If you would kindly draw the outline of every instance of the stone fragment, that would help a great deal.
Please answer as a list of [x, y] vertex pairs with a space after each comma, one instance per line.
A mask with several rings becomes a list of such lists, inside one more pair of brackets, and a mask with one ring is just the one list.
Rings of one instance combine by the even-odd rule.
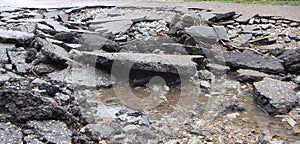
[[289, 24], [291, 25], [289, 26], [294, 27], [298, 27], [300, 24], [297, 22], [293, 22]]
[[25, 58], [26, 63], [30, 63], [34, 60], [36, 59], [37, 53], [37, 49], [33, 48], [30, 48], [26, 51]]
[[7, 72], [5, 73], [0, 75], [0, 85], [4, 85], [3, 84], [11, 79], [17, 79], [21, 78], [21, 77], [11, 72]]
[[37, 42], [39, 42], [42, 46], [41, 50], [44, 55], [49, 59], [62, 67], [66, 67], [70, 64], [72, 60], [68, 57], [70, 57], [67, 51], [64, 49], [56, 45], [54, 45], [45, 39], [40, 38], [36, 38]]
[[37, 23], [37, 27], [35, 27], [39, 30], [43, 31], [43, 32], [52, 34], [55, 33], [55, 30], [48, 26], [40, 23]]
[[34, 34], [29, 33], [25, 32], [9, 30], [4, 30], [0, 29], [0, 42], [7, 43], [12, 43], [22, 45], [26, 45], [24, 44], [29, 45], [31, 43], [34, 38]]
[[260, 38], [249, 41], [249, 43], [256, 45], [268, 45], [276, 43], [277, 39], [274, 37], [262, 37], [264, 38]]
[[199, 44], [202, 43], [215, 44], [220, 40], [224, 40], [228, 41], [229, 39], [226, 30], [227, 29], [223, 26], [216, 26], [212, 27], [198, 26], [193, 26], [189, 28], [187, 28], [186, 27], [185, 32], [195, 39]]
[[272, 76], [258, 71], [247, 69], [240, 69], [238, 70], [237, 71], [237, 80], [241, 82], [251, 83], [260, 81], [264, 78], [266, 77], [270, 77]]
[[[188, 75], [193, 75], [196, 73], [196, 69], [197, 65], [201, 65], [205, 60], [203, 56], [176, 55], [162, 55], [152, 54], [130, 53], [110, 53], [88, 52], [79, 52], [74, 49], [72, 55], [75, 60], [80, 60], [85, 63], [96, 62], [96, 66], [101, 69], [108, 67], [116, 66], [126, 68], [137, 70], [141, 70], [145, 71], [154, 72], [180, 74], [181, 76]], [[195, 62], [192, 61], [196, 61], [197, 64]]]
[[123, 128], [123, 129], [125, 133], [135, 133], [139, 131], [139, 127], [135, 125], [130, 124], [126, 126]]
[[211, 63], [207, 64], [207, 69], [215, 75], [216, 75], [218, 76], [227, 74], [227, 73], [230, 69], [230, 67], [223, 65]]
[[8, 63], [9, 62], [9, 58], [7, 54], [8, 50], [14, 49], [16, 47], [14, 45], [10, 44], [0, 44], [0, 64]]
[[13, 30], [17, 30], [22, 32], [33, 33], [35, 32], [36, 28], [36, 24], [34, 23], [27, 23], [20, 25], [17, 27], [13, 28]]
[[281, 73], [285, 70], [281, 60], [271, 58], [267, 58], [260, 55], [250, 50], [245, 50], [242, 52], [232, 52], [219, 56], [220, 58], [224, 58], [227, 65], [233, 68], [241, 68], [257, 70], [264, 72], [271, 73]]
[[111, 126], [107, 125], [99, 124], [90, 124], [86, 126], [81, 129], [80, 132], [81, 132], [88, 135], [93, 139], [96, 140], [100, 140], [105, 138], [109, 138], [114, 132], [114, 130]]
[[49, 120], [47, 121], [31, 121], [27, 122], [27, 126], [31, 128], [42, 138], [49, 143], [71, 143], [71, 139], [72, 133], [68, 128], [66, 124], [59, 121]]
[[120, 20], [122, 21], [117, 21], [109, 22], [98, 24], [93, 24], [89, 26], [89, 29], [94, 30], [96, 30], [98, 28], [102, 28], [108, 30], [104, 33], [110, 33], [114, 35], [121, 33], [125, 33], [132, 25], [134, 23], [130, 20]]
[[55, 70], [51, 65], [42, 63], [40, 64], [39, 64], [33, 67], [33, 70], [36, 74], [41, 75], [49, 73], [56, 71]]
[[297, 98], [295, 90], [294, 90], [297, 86], [296, 84], [289, 82], [285, 82], [268, 78], [264, 78], [263, 80], [259, 82], [255, 82], [253, 86], [254, 92], [254, 97], [259, 106], [267, 113], [271, 115], [283, 114], [287, 113], [298, 104], [299, 99]]
[[188, 28], [192, 26], [197, 26], [201, 25], [202, 22], [201, 17], [200, 15], [190, 14], [185, 14], [182, 16], [177, 14], [177, 16], [176, 14], [172, 20], [170, 25], [171, 29], [174, 28]]
[[31, 65], [27, 63], [26, 62], [26, 51], [22, 50], [23, 51], [19, 51], [11, 50], [12, 51], [8, 51], [8, 55], [11, 61], [11, 62], [15, 67], [17, 73], [24, 74], [28, 72], [28, 71], [31, 67]]
[[74, 39], [76, 36], [76, 34], [75, 33], [65, 32], [58, 32], [60, 33], [56, 33], [53, 37], [55, 39], [66, 42], [72, 43]]
[[284, 52], [277, 57], [277, 58], [283, 60], [284, 62], [285, 67], [288, 71], [294, 73], [298, 73], [299, 75], [299, 69], [296, 69], [300, 67], [296, 65], [299, 65], [300, 61], [300, 48], [295, 48], [297, 49], [294, 49], [283, 51]]
[[236, 13], [233, 11], [231, 12], [230, 12], [222, 14], [217, 14], [213, 17], [209, 19], [209, 21], [216, 22], [218, 22], [230, 19], [234, 18], [232, 17], [235, 16]]
[[242, 24], [244, 24], [248, 23], [250, 19], [254, 17], [253, 15], [248, 15], [250, 14], [243, 13], [243, 14], [239, 16], [239, 17], [235, 19], [236, 21]]
[[104, 50], [110, 52], [117, 52], [121, 49], [120, 48], [115, 42], [111, 40], [106, 38], [99, 35], [91, 34], [83, 34], [80, 39], [79, 42], [81, 45], [77, 50], [84, 51]]
[[70, 30], [66, 27], [62, 25], [58, 22], [51, 19], [46, 19], [45, 22], [49, 25], [57, 32], [70, 32]]

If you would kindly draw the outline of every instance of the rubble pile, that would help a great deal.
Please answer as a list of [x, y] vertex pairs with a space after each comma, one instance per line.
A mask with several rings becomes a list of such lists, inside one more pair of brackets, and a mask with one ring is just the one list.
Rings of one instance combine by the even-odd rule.
[[[189, 144], [208, 143], [217, 143], [292, 142], [299, 140], [300, 128], [299, 109], [300, 87], [300, 21], [291, 20], [276, 16], [254, 15], [250, 17], [235, 12], [221, 13], [214, 13], [207, 10], [179, 7], [172, 8], [166, 7], [143, 8], [139, 7], [81, 7], [49, 9], [38, 9], [22, 8], [0, 9], [0, 140], [5, 143], [164, 143], [168, 144], [185, 143]], [[284, 122], [276, 118], [277, 123], [289, 132], [282, 132], [271, 126], [270, 131], [261, 129], [260, 124], [252, 115], [256, 105], [265, 113], [258, 118], [283, 117]], [[145, 106], [143, 110], [135, 110], [121, 100], [136, 102], [130, 93], [119, 98], [118, 89], [127, 93], [126, 89], [144, 95], [136, 106]], [[182, 110], [177, 109], [182, 97], [189, 98]], [[145, 107], [154, 103], [156, 107]], [[130, 83], [129, 87], [124, 83]]]

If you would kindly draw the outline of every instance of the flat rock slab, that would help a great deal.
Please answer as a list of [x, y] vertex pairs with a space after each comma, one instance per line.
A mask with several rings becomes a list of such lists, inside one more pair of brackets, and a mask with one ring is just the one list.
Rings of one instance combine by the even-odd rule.
[[204, 56], [175, 55], [164, 55], [152, 54], [130, 53], [111, 53], [89, 52], [85, 52], [73, 51], [73, 59], [77, 60], [90, 63], [90, 62], [94, 62], [99, 68], [110, 67], [118, 65], [131, 69], [147, 71], [153, 72], [170, 73], [184, 75], [195, 75], [197, 68], [197, 64], [192, 61], [197, 61], [198, 64], [204, 62]]
[[105, 31], [107, 31], [104, 33], [112, 33], [113, 35], [126, 32], [129, 29], [133, 23], [131, 20], [122, 20], [118, 21], [115, 21], [109, 22], [98, 24], [94, 24], [89, 26], [89, 28], [97, 31], [98, 28], [100, 28], [104, 30]]
[[237, 80], [241, 82], [246, 82], [251, 83], [260, 81], [264, 78], [267, 77], [271, 77], [271, 75], [261, 72], [253, 70], [247, 69], [241, 69], [237, 70]]
[[9, 30], [1, 30], [0, 28], [0, 42], [7, 43], [11, 43], [23, 45], [26, 44], [30, 44], [34, 37], [34, 34], [29, 33], [25, 32]]
[[96, 34], [82, 34], [79, 40], [79, 43], [82, 45], [76, 49], [83, 51], [89, 51], [100, 50], [104, 50], [110, 52], [116, 52], [120, 50], [119, 46], [113, 41], [109, 39]]
[[234, 52], [222, 55], [220, 56], [223, 57], [224, 57], [226, 64], [227, 65], [234, 68], [241, 68], [257, 70], [264, 72], [271, 73], [281, 73], [285, 70], [281, 60], [269, 58], [264, 57], [250, 50], [245, 50], [242, 52]]
[[190, 26], [192, 27], [188, 28], [185, 29], [186, 33], [193, 37], [198, 43], [204, 43], [215, 44], [220, 40], [224, 40], [228, 41], [229, 39], [228, 34], [227, 36], [226, 28], [223, 26], [206, 27], [204, 26]]
[[287, 113], [298, 104], [299, 99], [297, 98], [295, 90], [294, 90], [297, 86], [296, 84], [289, 82], [285, 82], [269, 78], [264, 78], [262, 81], [254, 83], [254, 97], [259, 106], [267, 113], [271, 115], [283, 114]]
[[56, 62], [63, 67], [64, 67], [68, 66], [68, 62], [70, 63], [72, 61], [69, 57], [69, 55], [67, 51], [61, 47], [54, 45], [50, 42], [45, 39], [40, 38], [36, 38], [37, 42], [39, 42], [42, 46], [41, 50], [44, 55], [51, 60], [55, 62]]
[[70, 32], [70, 30], [66, 27], [62, 25], [58, 22], [51, 19], [48, 19], [44, 21], [49, 25], [52, 26], [55, 31], [60, 32]]
[[298, 46], [298, 48], [290, 50], [288, 50], [284, 51], [281, 55], [278, 56], [278, 58], [284, 61], [284, 66], [285, 64], [286, 70], [287, 68], [289, 72], [300, 74], [300, 72], [299, 68], [297, 69], [293, 68], [294, 66], [299, 65], [300, 65], [300, 49]]

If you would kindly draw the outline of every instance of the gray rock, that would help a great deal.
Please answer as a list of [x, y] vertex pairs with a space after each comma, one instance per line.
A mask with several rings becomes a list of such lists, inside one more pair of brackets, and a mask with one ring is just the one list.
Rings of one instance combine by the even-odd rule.
[[198, 83], [200, 83], [200, 87], [203, 88], [207, 89], [207, 90], [211, 88], [211, 86], [209, 82], [207, 81], [202, 80]]
[[51, 65], [42, 63], [40, 64], [39, 64], [33, 67], [33, 70], [36, 74], [41, 75], [49, 73], [56, 71], [55, 70]]
[[207, 63], [207, 69], [215, 75], [216, 75], [218, 76], [228, 74], [226, 73], [230, 71], [230, 67], [223, 65], [213, 63], [209, 63], [208, 65]]
[[149, 120], [146, 118], [141, 118], [138, 122], [139, 125], [142, 125], [149, 126], [150, 124]]
[[142, 138], [142, 140], [145, 140], [156, 139], [158, 136], [153, 132], [149, 129], [148, 128], [144, 128], [140, 130], [140, 133], [136, 134]]
[[215, 77], [213, 73], [207, 70], [200, 70], [198, 73], [198, 78], [202, 80], [206, 80], [213, 81], [215, 80]]
[[288, 68], [288, 72], [295, 73], [296, 74], [300, 74], [300, 63], [295, 63], [297, 64], [294, 64], [289, 67]]
[[181, 76], [185, 76], [189, 75], [193, 76], [196, 72], [197, 63], [200, 66], [205, 60], [203, 56], [176, 55], [165, 55], [151, 54], [129, 53], [108, 53], [86, 52], [80, 52], [72, 49], [72, 55], [74, 59], [79, 60], [85, 63], [96, 62], [97, 68], [112, 67], [112, 65], [119, 67], [127, 68], [136, 70], [140, 70], [154, 72], [169, 73], [178, 74], [178, 72]]
[[276, 43], [276, 41], [277, 41], [275, 37], [262, 37], [264, 38], [260, 38], [253, 40], [249, 41], [249, 43], [256, 45], [267, 45]]
[[49, 121], [31, 121], [27, 122], [27, 126], [32, 128], [37, 134], [44, 138], [47, 142], [52, 143], [71, 143], [71, 139], [72, 133], [68, 128], [66, 124], [62, 122], [58, 121], [51, 120]]
[[237, 80], [241, 82], [250, 83], [261, 81], [261, 80], [266, 77], [270, 77], [272, 76], [258, 71], [246, 69], [240, 69], [238, 70], [237, 71]]
[[28, 50], [27, 48], [25, 60], [27, 63], [31, 63], [32, 61], [36, 59], [37, 53], [37, 49], [35, 48], [29, 48]]
[[126, 133], [137, 133], [139, 131], [139, 127], [135, 125], [130, 124], [126, 126], [123, 128], [123, 131]]
[[46, 81], [39, 78], [34, 79], [31, 83], [33, 86], [38, 86], [45, 85], [48, 83]]
[[185, 28], [185, 32], [195, 39], [199, 44], [204, 43], [212, 44], [216, 44], [219, 40], [229, 40], [226, 30], [227, 29], [223, 26], [208, 27], [202, 26], [193, 26], [189, 28]]
[[300, 48], [296, 48], [296, 49], [287, 50], [282, 53], [282, 54], [277, 57], [278, 58], [284, 61], [285, 68], [289, 70], [289, 72], [298, 73], [299, 75], [299, 69], [289, 69], [292, 65], [295, 65], [300, 63]]
[[200, 23], [203, 23], [200, 15], [192, 14], [185, 14], [182, 16], [177, 14], [177, 16], [176, 14], [172, 20], [170, 25], [171, 29], [174, 28], [188, 28], [192, 26], [198, 26], [202, 24]]
[[22, 138], [23, 140], [23, 134], [21, 129], [14, 125], [10, 123], [11, 122], [5, 123], [1, 122], [0, 125], [0, 139], [1, 143], [21, 143], [23, 142]]
[[299, 99], [297, 98], [296, 93], [294, 90], [297, 86], [297, 85], [293, 83], [276, 80], [269, 78], [264, 78], [262, 81], [254, 83], [254, 97], [259, 106], [267, 113], [271, 115], [283, 114], [287, 113], [298, 104]]
[[70, 103], [71, 101], [71, 97], [68, 95], [60, 93], [56, 93], [54, 97], [54, 98], [59, 104], [60, 105], [66, 105]]
[[88, 124], [88, 125], [84, 127], [79, 131], [81, 132], [88, 135], [93, 139], [98, 140], [100, 140], [104, 138], [108, 138], [114, 133], [114, 129], [108, 125], [98, 124]]
[[76, 36], [76, 34], [71, 32], [70, 33], [68, 32], [60, 32], [56, 33], [53, 37], [55, 39], [66, 42], [72, 42]]
[[7, 54], [7, 51], [15, 48], [15, 46], [11, 44], [0, 44], [0, 64], [8, 63], [9, 62], [9, 58]]
[[281, 60], [263, 57], [264, 56], [259, 55], [254, 52], [250, 50], [245, 50], [242, 52], [233, 52], [218, 56], [219, 57], [220, 57], [222, 61], [222, 57], [223, 58], [225, 59], [226, 65], [227, 65], [233, 68], [241, 68], [257, 70], [264, 72], [271, 73], [281, 73], [285, 70]]
[[300, 76], [296, 76], [296, 78], [294, 80], [295, 83], [299, 85], [300, 85]]
[[200, 131], [198, 130], [190, 130], [188, 131], [190, 134], [199, 135], [200, 133]]
[[5, 64], [4, 67], [6, 70], [13, 70], [13, 65], [11, 64]]
[[70, 32], [70, 30], [66, 27], [62, 25], [58, 22], [51, 19], [46, 19], [45, 22], [49, 25], [57, 32]]
[[27, 63], [26, 62], [26, 51], [8, 51], [8, 55], [11, 61], [11, 63], [15, 66], [17, 73], [23, 74], [27, 73], [30, 68], [31, 70], [31, 65]]
[[46, 39], [53, 44], [57, 45], [63, 48], [67, 51], [69, 52], [71, 49], [80, 49], [82, 46], [82, 44], [67, 43], [62, 41], [49, 38]]
[[45, 39], [37, 38], [36, 39], [42, 46], [41, 50], [42, 52], [46, 57], [52, 61], [53, 61], [58, 64], [62, 67], [66, 67], [70, 64], [72, 60], [69, 57], [69, 56], [68, 52], [64, 49], [56, 45], [54, 45]]
[[214, 26], [213, 28], [216, 33], [217, 37], [218, 37], [217, 41], [222, 40], [229, 41], [230, 40], [227, 34], [227, 31], [225, 27], [223, 26]]
[[67, 84], [71, 84], [73, 88], [77, 89], [76, 90], [80, 89], [95, 88], [108, 88], [112, 86], [115, 82], [111, 78], [111, 76], [103, 72], [95, 70], [95, 69], [90, 67], [86, 67], [80, 68], [74, 67], [73, 66], [72, 71], [70, 71], [66, 69], [60, 71], [56, 71], [48, 74], [47, 75], [50, 79], [62, 82], [66, 82]]
[[118, 52], [120, 49], [120, 47], [114, 42], [113, 41], [99, 35], [93, 34], [83, 34], [78, 42], [83, 45], [82, 46], [76, 49], [79, 50], [83, 51], [87, 51], [102, 50], [100, 49], [110, 52]]
[[291, 25], [289, 26], [294, 27], [298, 27], [300, 24], [297, 22], [293, 22], [289, 24]]
[[55, 33], [55, 30], [48, 26], [40, 23], [37, 23], [37, 28], [36, 26], [37, 29], [42, 31], [46, 33], [53, 33], [51, 34]]
[[209, 19], [209, 21], [216, 22], [218, 22], [230, 19], [234, 18], [232, 17], [235, 16], [236, 13], [233, 11], [231, 12], [230, 12], [222, 14], [217, 14], [213, 17]]
[[242, 14], [242, 15], [235, 19], [236, 21], [242, 24], [244, 24], [248, 23], [251, 18], [253, 18], [253, 15], [246, 14]]
[[14, 28], [13, 30], [16, 30], [29, 33], [34, 33], [36, 29], [36, 24], [34, 23], [27, 23], [20, 25]]
[[130, 20], [120, 20], [122, 21], [117, 21], [107, 22], [99, 24], [93, 24], [89, 25], [89, 29], [94, 30], [96, 30], [98, 28], [102, 28], [108, 30], [104, 33], [110, 33], [114, 35], [121, 33], [125, 33], [132, 25], [134, 23]]
[[5, 82], [10, 80], [11, 79], [17, 79], [22, 78], [14, 73], [10, 72], [6, 72], [6, 73], [0, 75], [0, 85], [4, 84]]
[[34, 38], [34, 34], [29, 33], [25, 32], [9, 30], [4, 30], [0, 29], [0, 42], [7, 43], [11, 43], [23, 45], [25, 44], [28, 45], [31, 43]]

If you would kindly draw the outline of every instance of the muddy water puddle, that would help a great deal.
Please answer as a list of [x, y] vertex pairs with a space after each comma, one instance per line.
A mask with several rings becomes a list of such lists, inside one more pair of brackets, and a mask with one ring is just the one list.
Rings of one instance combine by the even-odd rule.
[[[120, 87], [99, 90], [95, 93], [91, 94], [88, 100], [100, 103], [97, 107], [95, 113], [101, 117], [115, 117], [115, 114], [124, 109], [130, 109], [133, 111], [141, 111], [145, 113], [150, 121], [153, 120], [158, 121], [164, 119], [165, 117], [184, 118], [184, 122], [192, 122], [195, 117], [199, 120], [207, 116], [208, 112], [212, 107], [217, 108], [218, 115], [213, 116], [211, 122], [207, 122], [206, 125], [226, 120], [233, 121], [224, 127], [235, 127], [237, 124], [239, 127], [253, 129], [253, 133], [262, 133], [268, 135], [270, 137], [275, 136], [282, 137], [281, 141], [292, 142], [299, 141], [300, 137], [292, 135], [292, 129], [286, 122], [282, 121], [282, 118], [269, 116], [262, 111], [256, 104], [250, 93], [244, 92], [240, 92], [237, 96], [233, 94], [229, 94], [224, 97], [215, 97], [212, 95], [206, 94], [202, 92], [194, 92], [198, 97], [192, 101], [190, 105], [177, 106], [181, 102], [182, 94], [180, 89], [170, 89], [165, 86], [157, 86], [152, 88], [146, 87], [142, 87], [132, 88], [130, 93], [129, 91]], [[239, 112], [228, 111], [222, 112], [224, 108], [221, 106], [223, 101], [230, 101], [243, 107], [244, 107], [245, 111]], [[239, 113], [239, 115], [235, 118], [228, 118], [226, 114]], [[245, 91], [251, 89], [251, 86], [247, 86], [247, 88], [243, 87]]]

